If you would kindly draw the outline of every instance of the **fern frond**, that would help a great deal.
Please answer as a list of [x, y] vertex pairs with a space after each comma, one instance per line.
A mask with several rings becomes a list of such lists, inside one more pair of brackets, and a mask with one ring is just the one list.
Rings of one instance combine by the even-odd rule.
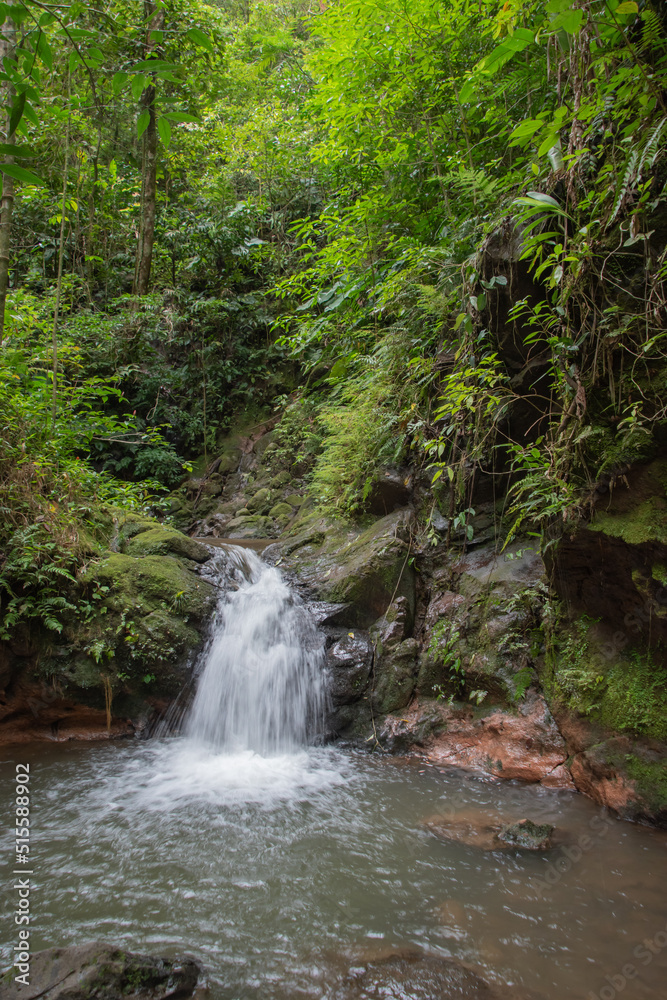
[[617, 193], [610, 222], [613, 222], [619, 213], [631, 186], [631, 184], [635, 176], [635, 172], [638, 160], [638, 154], [637, 150], [632, 150], [628, 156], [623, 174], [623, 178]]

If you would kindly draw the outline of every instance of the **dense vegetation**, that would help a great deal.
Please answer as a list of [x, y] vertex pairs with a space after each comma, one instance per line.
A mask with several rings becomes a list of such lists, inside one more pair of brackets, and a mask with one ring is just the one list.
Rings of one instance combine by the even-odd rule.
[[659, 447], [666, 424], [665, 298], [667, 210], [667, 16], [660, 0], [449, 0], [348, 0], [314, 8], [306, 1], [117, 0], [105, 5], [1, 2], [3, 69], [2, 217], [0, 228], [0, 573], [5, 639], [17, 624], [35, 617], [56, 631], [89, 544], [110, 506], [155, 510], [196, 464], [201, 472], [238, 414], [284, 413], [297, 451], [301, 441], [314, 453], [310, 488], [319, 505], [343, 517], [360, 515], [380, 469], [408, 463], [427, 471], [435, 502], [464, 520], [474, 476], [494, 476], [509, 493], [506, 531], [540, 530], [545, 540], [586, 509], [595, 488]]

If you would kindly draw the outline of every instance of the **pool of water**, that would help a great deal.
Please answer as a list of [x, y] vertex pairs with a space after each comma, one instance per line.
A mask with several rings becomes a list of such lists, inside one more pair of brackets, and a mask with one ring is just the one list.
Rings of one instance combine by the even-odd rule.
[[[150, 953], [191, 953], [207, 968], [214, 1000], [264, 1000], [325, 996], [346, 955], [411, 944], [467, 962], [487, 978], [550, 1000], [626, 997], [638, 1000], [667, 998], [666, 834], [615, 820], [578, 795], [531, 786], [487, 781], [455, 771], [443, 772], [420, 761], [323, 748], [264, 758], [252, 753], [212, 753], [183, 738], [98, 745], [44, 745], [1, 752], [0, 789], [3, 803], [11, 803], [16, 762], [31, 766], [32, 949], [100, 939]], [[570, 845], [546, 853], [490, 852], [438, 839], [420, 824], [432, 814], [510, 821], [525, 817], [555, 823]], [[0, 954], [7, 965], [16, 929], [5, 919]], [[638, 970], [625, 989], [616, 989], [628, 963]], [[5, 834], [2, 850], [12, 866], [14, 844]], [[584, 836], [584, 850], [573, 845]]]

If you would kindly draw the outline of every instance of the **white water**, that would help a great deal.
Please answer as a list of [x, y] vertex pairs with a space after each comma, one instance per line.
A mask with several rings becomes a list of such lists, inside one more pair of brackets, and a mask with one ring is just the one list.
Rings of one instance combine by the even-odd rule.
[[[224, 595], [218, 607], [215, 631], [205, 656], [194, 702], [186, 724], [186, 735], [203, 748], [229, 754], [258, 754], [263, 757], [295, 753], [321, 733], [327, 701], [323, 642], [308, 613], [277, 569], [267, 566], [253, 551], [231, 547], [227, 551], [237, 589]], [[239, 760], [240, 771], [244, 770], [243, 762]]]

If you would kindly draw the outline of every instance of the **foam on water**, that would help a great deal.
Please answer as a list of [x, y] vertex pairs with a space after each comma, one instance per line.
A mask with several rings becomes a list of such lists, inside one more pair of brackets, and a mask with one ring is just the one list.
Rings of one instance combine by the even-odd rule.
[[216, 752], [188, 739], [178, 738], [145, 745], [143, 754], [129, 758], [123, 756], [117, 769], [112, 767], [106, 770], [104, 782], [90, 788], [86, 809], [93, 808], [99, 817], [101, 811], [127, 812], [136, 816], [144, 812], [174, 813], [186, 807], [211, 805], [221, 807], [250, 803], [268, 808], [309, 801], [345, 781], [349, 766], [344, 756], [333, 749], [307, 748], [288, 753], [263, 756], [248, 749], [234, 753]]

